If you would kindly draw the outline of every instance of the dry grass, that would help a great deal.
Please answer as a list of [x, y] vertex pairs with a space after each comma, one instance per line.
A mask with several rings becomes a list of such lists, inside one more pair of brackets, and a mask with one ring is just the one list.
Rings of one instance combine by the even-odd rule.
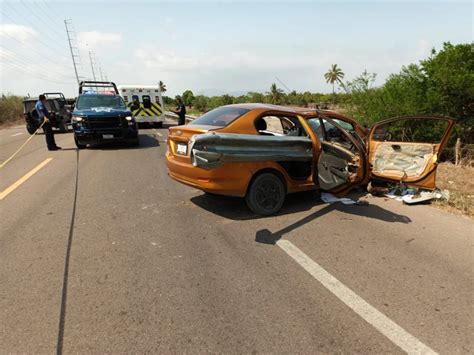
[[457, 166], [451, 163], [443, 163], [439, 165], [437, 172], [437, 185], [439, 189], [449, 190], [450, 196], [449, 201], [435, 201], [432, 205], [474, 218], [474, 167], [466, 165], [459, 165]]

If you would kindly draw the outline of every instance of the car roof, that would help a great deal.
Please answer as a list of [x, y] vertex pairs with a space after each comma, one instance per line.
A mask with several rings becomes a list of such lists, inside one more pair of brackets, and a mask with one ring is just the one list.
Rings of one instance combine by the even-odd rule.
[[268, 110], [285, 111], [291, 113], [295, 113], [297, 112], [294, 108], [290, 107], [283, 106], [270, 104], [258, 103], [239, 103], [241, 104], [236, 104], [224, 105], [227, 107], [234, 107], [247, 109], [252, 110], [259, 109]]

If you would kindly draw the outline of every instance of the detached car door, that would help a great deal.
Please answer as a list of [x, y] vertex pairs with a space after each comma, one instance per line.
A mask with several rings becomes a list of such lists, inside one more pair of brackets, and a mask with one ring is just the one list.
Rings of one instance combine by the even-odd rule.
[[442, 150], [446, 145], [456, 121], [452, 118], [431, 116], [407, 116], [385, 120], [373, 126], [369, 134], [367, 145], [368, 149], [368, 158], [370, 178], [396, 182], [402, 182], [408, 185], [428, 189], [435, 189], [436, 172], [439, 156]]

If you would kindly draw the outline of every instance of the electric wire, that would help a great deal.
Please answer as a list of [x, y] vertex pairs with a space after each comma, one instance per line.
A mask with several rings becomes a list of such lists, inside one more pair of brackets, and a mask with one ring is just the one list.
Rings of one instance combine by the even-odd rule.
[[[36, 40], [44, 45], [54, 51], [56, 51], [65, 52], [67, 47], [62, 47], [59, 43], [58, 45], [58, 40], [51, 37], [47, 33], [43, 31], [42, 35], [48, 36], [51, 41], [51, 45], [48, 43], [44, 42], [42, 38], [41, 39], [37, 33], [41, 32], [32, 24], [32, 22], [21, 15], [26, 21], [30, 28], [34, 29], [36, 31], [32, 33], [30, 33]], [[15, 21], [3, 11], [1, 11], [2, 15], [6, 18], [13, 24], [17, 26], [24, 26]], [[12, 9], [17, 13], [14, 7], [9, 7]], [[50, 46], [53, 45], [57, 46], [57, 48], [54, 48]]]
[[0, 65], [5, 66], [9, 66], [26, 74], [30, 76], [34, 77], [38, 79], [47, 81], [58, 84], [74, 84], [76, 80], [70, 82], [58, 81], [50, 78], [41, 74], [19, 65], [13, 63], [7, 62], [0, 62]]
[[43, 76], [52, 78], [54, 80], [58, 79], [56, 78], [67, 80], [72, 78], [73, 76], [72, 74], [70, 75], [65, 74], [56, 72], [52, 72], [53, 76], [50, 76], [51, 71], [46, 69], [37, 64], [32, 64], [33, 61], [30, 59], [31, 63], [23, 59], [25, 57], [17, 58], [13, 52], [7, 49], [0, 45], [0, 48], [6, 49], [7, 52], [3, 52], [3, 55], [7, 58], [1, 60], [0, 63], [7, 63], [16, 64], [11, 62], [12, 58], [14, 61], [24, 65], [31, 71], [36, 70], [39, 74]]

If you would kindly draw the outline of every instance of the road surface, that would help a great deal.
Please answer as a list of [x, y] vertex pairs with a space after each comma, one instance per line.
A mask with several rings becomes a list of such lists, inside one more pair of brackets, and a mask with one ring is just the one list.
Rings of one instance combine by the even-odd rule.
[[[473, 221], [427, 206], [405, 206], [398, 202], [381, 198], [367, 198], [370, 206], [350, 206], [324, 203], [306, 194], [290, 196], [278, 216], [263, 218], [251, 214], [242, 199], [211, 196], [169, 180], [165, 160], [167, 127], [160, 129], [144, 129], [140, 131], [141, 146], [136, 148], [117, 146], [76, 151], [71, 133], [56, 135], [57, 144], [66, 149], [55, 152], [47, 152], [43, 135], [36, 136], [19, 155], [0, 171], [0, 352], [53, 353], [205, 353], [398, 353], [409, 352], [474, 353], [474, 284]], [[28, 136], [23, 127], [0, 130], [0, 162], [8, 158]]]

